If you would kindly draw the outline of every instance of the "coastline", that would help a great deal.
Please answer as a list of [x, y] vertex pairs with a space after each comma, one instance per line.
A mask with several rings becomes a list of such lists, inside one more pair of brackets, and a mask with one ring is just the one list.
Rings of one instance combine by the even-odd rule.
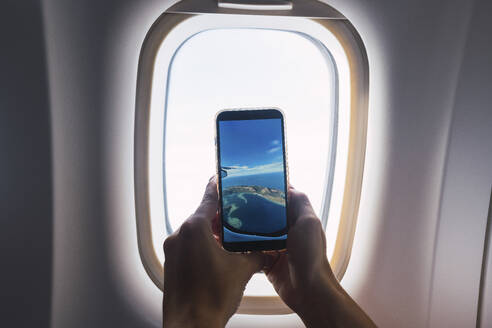
[[[244, 191], [236, 194], [237, 197], [241, 199], [247, 203], [247, 199], [243, 196], [248, 194], [251, 195], [258, 196], [277, 205], [284, 206], [285, 206], [285, 198], [275, 197], [268, 195], [263, 194], [256, 192]], [[231, 214], [234, 210], [238, 208], [233, 204], [232, 206], [231, 204], [231, 211], [228, 213]]]

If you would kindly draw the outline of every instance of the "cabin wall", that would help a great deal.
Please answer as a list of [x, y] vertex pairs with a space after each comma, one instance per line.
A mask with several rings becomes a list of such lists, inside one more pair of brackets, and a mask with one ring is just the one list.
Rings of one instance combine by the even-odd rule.
[[[352, 260], [344, 284], [379, 324], [385, 327], [476, 327], [486, 224], [492, 183], [492, 137], [491, 74], [492, 46], [490, 34], [492, 24], [488, 18], [492, 10], [490, 1], [444, 2], [420, 2], [396, 1], [383, 8], [370, 3], [358, 4], [340, 3], [339, 9], [357, 7], [353, 18], [367, 45], [372, 75], [369, 138], [363, 195]], [[482, 317], [490, 316], [490, 287], [482, 292], [489, 303], [482, 302]], [[371, 51], [373, 36], [379, 39], [379, 48]], [[490, 268], [484, 277], [490, 286]], [[489, 327], [491, 322], [484, 319], [481, 327]], [[374, 59], [377, 52], [380, 61]]]
[[0, 327], [48, 327], [50, 322], [52, 267], [52, 238], [53, 210], [52, 195], [53, 191], [51, 161], [52, 151], [50, 129], [51, 125], [43, 25], [40, 2], [31, 0], [20, 1], [4, 0], [0, 4], [0, 195]]
[[487, 247], [490, 251], [491, 244], [484, 244], [488, 213], [491, 199], [492, 173], [492, 42], [490, 14], [492, 13], [492, 3], [488, 1], [479, 1], [475, 5], [470, 23], [457, 86], [454, 96], [452, 126], [450, 134], [442, 189], [440, 214], [434, 252], [434, 268], [431, 294], [430, 323], [431, 327], [474, 327], [478, 319], [480, 283], [483, 265], [483, 301], [481, 305], [482, 327], [492, 327], [491, 289], [492, 269], [484, 257]]
[[[20, 2], [7, 0], [0, 4], [0, 32], [5, 45], [0, 53], [0, 126], [2, 154], [7, 154], [6, 170], [2, 170], [0, 249], [2, 261], [2, 321], [14, 326], [64, 327], [159, 327], [161, 320], [161, 294], [144, 273], [137, 251], [133, 191], [133, 127], [137, 63], [141, 44], [152, 23], [173, 2], [157, 0], [137, 1], [132, 0], [80, 1], [49, 0]], [[490, 326], [491, 263], [482, 270], [485, 233], [492, 181], [492, 95], [491, 3], [487, 0], [463, 1], [455, 0], [415, 1], [393, 0], [329, 0], [330, 4], [348, 17], [359, 32], [366, 46], [370, 64], [370, 100], [367, 153], [359, 219], [351, 261], [342, 283], [380, 327], [476, 327], [481, 272], [485, 273], [483, 281], [482, 327]], [[300, 321], [294, 316], [238, 316], [231, 320], [230, 327], [299, 327]]]

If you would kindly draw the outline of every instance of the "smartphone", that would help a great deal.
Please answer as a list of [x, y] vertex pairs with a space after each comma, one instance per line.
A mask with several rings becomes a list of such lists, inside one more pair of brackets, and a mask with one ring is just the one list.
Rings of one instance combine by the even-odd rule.
[[219, 112], [216, 117], [216, 144], [219, 198], [220, 205], [219, 210], [222, 224], [221, 239], [223, 248], [232, 252], [244, 252], [256, 250], [280, 250], [285, 249], [288, 230], [287, 211], [287, 194], [288, 180], [284, 130], [284, 118], [281, 110], [273, 109], [248, 109], [226, 110]]

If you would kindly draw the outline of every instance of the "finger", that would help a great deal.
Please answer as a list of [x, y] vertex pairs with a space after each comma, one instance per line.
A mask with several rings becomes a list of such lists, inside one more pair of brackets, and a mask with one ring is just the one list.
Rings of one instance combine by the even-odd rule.
[[212, 231], [215, 236], [220, 236], [221, 230], [221, 221], [219, 213], [217, 212], [213, 220], [212, 221]]
[[261, 271], [265, 264], [265, 254], [264, 254], [260, 252], [251, 252], [253, 253], [241, 254], [236, 254], [237, 258], [241, 258], [247, 263], [243, 264], [244, 269], [243, 271], [246, 275], [248, 279], [255, 273]]
[[193, 215], [190, 215], [187, 219], [183, 221], [183, 222], [168, 238], [172, 236], [179, 236], [183, 225], [183, 223], [187, 222], [189, 223], [193, 217]]
[[248, 260], [249, 260], [251, 264], [251, 268], [254, 273], [259, 272], [262, 270], [265, 265], [265, 254], [261, 252], [254, 252], [247, 254]]
[[265, 253], [265, 261], [263, 269], [262, 269], [264, 273], [268, 275], [268, 274], [272, 269], [273, 268], [280, 257], [280, 253], [278, 252], [267, 252], [269, 253]]
[[[317, 217], [308, 216], [298, 218], [295, 226], [289, 231], [286, 248], [292, 260], [304, 262], [310, 255], [317, 254], [326, 254], [326, 246], [324, 233], [321, 222]], [[309, 239], [305, 237], [309, 235]]]
[[292, 188], [293, 189], [289, 189], [288, 200], [288, 220], [291, 227], [295, 225], [296, 221], [300, 218], [311, 217], [317, 217], [306, 194], [303, 193], [297, 190]]
[[288, 262], [287, 255], [286, 253], [279, 253], [279, 256], [271, 268], [266, 274], [269, 281], [276, 287], [278, 283], [289, 281], [290, 277], [289, 276], [290, 274]]
[[218, 199], [216, 178], [214, 176], [208, 183], [204, 194], [201, 202], [191, 219], [194, 221], [198, 221], [202, 224], [206, 223], [205, 226], [207, 226], [211, 229], [212, 222], [216, 215], [218, 206]]
[[[179, 246], [176, 239], [176, 235], [172, 235], [167, 237], [163, 244], [164, 258], [164, 266], [165, 270], [164, 271], [165, 281], [176, 281], [177, 275], [176, 265], [176, 261], [179, 255]], [[164, 291], [167, 291], [169, 289], [166, 283], [164, 286]]]

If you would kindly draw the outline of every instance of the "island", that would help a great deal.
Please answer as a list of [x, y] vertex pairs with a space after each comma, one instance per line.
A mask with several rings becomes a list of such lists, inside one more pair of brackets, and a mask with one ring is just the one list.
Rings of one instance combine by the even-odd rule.
[[233, 195], [238, 197], [247, 202], [243, 194], [250, 194], [258, 196], [263, 198], [278, 205], [285, 206], [285, 196], [284, 192], [276, 189], [266, 187], [256, 186], [234, 186], [226, 188], [223, 192], [223, 197], [231, 196]]
[[223, 223], [228, 230], [238, 233], [252, 234], [266, 236], [275, 236], [285, 234], [286, 225], [285, 210], [286, 205], [284, 192], [273, 188], [254, 185], [250, 186], [231, 186], [224, 189], [222, 193], [224, 217]]

